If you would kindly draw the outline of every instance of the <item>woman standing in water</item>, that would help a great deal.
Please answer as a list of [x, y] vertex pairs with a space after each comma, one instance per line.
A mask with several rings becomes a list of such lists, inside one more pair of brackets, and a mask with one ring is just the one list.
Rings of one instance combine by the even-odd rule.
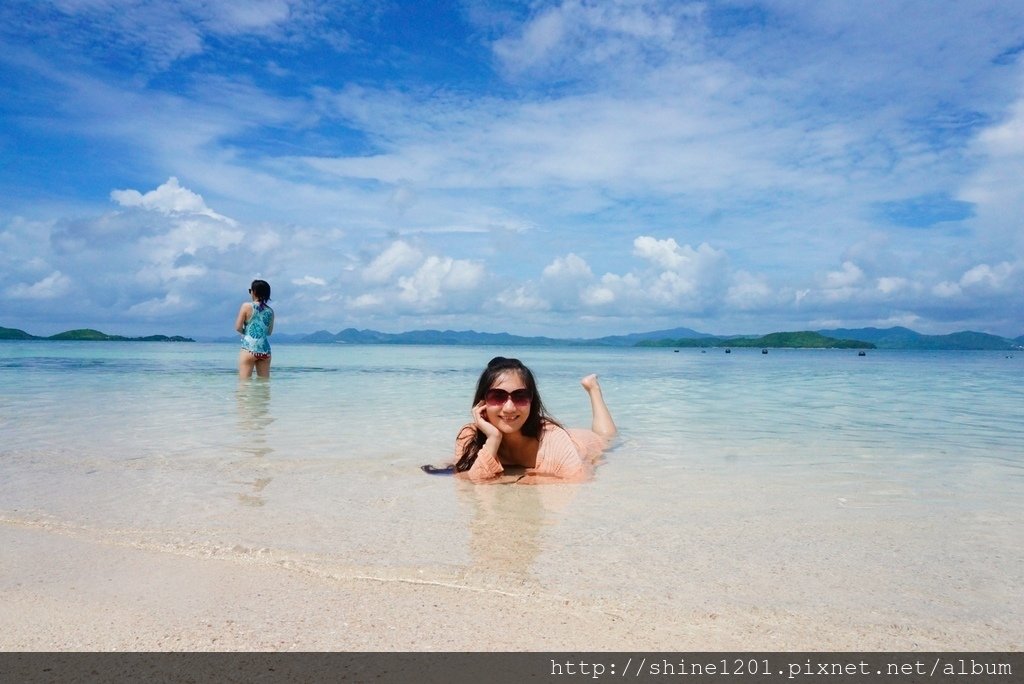
[[271, 287], [265, 280], [253, 280], [249, 290], [251, 301], [242, 304], [237, 317], [235, 326], [236, 332], [243, 335], [238, 365], [240, 378], [249, 378], [255, 368], [257, 376], [265, 378], [270, 376], [271, 352], [269, 337], [273, 331], [274, 321], [274, 312], [266, 303], [270, 301]]
[[589, 375], [580, 382], [590, 398], [592, 413], [592, 429], [565, 429], [546, 413], [532, 372], [517, 359], [497, 357], [491, 360], [479, 379], [471, 412], [473, 422], [463, 427], [456, 440], [453, 470], [457, 476], [474, 481], [515, 481], [525, 484], [556, 481], [582, 482], [592, 475], [594, 462], [602, 453], [616, 433], [616, 428], [605, 402], [596, 375]]

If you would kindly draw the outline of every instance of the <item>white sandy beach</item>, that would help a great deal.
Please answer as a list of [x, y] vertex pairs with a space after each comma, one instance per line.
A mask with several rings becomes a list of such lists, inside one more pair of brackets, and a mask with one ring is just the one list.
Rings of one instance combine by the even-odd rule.
[[8, 651], [556, 651], [829, 650], [1021, 650], [1020, 636], [996, 625], [972, 624], [924, 625], [879, 623], [874, 615], [832, 611], [810, 614], [773, 607], [773, 597], [765, 597], [764, 607], [755, 609], [726, 605], [710, 612], [700, 597], [674, 602], [671, 611], [631, 600], [616, 604], [562, 598], [532, 591], [482, 591], [452, 584], [353, 576], [329, 577], [268, 563], [214, 558], [199, 558], [83, 540], [66, 534], [5, 526], [0, 532], [0, 542], [5, 550], [0, 579], [0, 649]]

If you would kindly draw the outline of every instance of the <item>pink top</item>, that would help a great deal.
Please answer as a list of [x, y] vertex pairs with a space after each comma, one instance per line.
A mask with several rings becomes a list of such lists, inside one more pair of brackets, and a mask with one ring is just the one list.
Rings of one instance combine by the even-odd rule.
[[[526, 470], [526, 475], [517, 482], [524, 484], [534, 484], [546, 482], [580, 482], [590, 479], [593, 473], [594, 463], [607, 446], [606, 440], [591, 430], [581, 429], [564, 429], [547, 421], [542, 430], [535, 466]], [[495, 456], [484, 453], [478, 455], [471, 469], [456, 475], [474, 481], [485, 481], [495, 479], [504, 473], [504, 466]], [[455, 443], [454, 453], [456, 461], [461, 457], [467, 443], [476, 437], [476, 427], [468, 423], [460, 432]]]

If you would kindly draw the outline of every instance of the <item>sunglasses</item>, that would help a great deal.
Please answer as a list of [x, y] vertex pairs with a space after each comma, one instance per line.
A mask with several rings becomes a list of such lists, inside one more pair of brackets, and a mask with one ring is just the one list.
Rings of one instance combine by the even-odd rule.
[[490, 389], [485, 393], [484, 398], [485, 403], [490, 406], [503, 406], [510, 398], [515, 406], [520, 407], [526, 406], [530, 404], [532, 400], [532, 395], [528, 389], [520, 389], [510, 392], [500, 389]]

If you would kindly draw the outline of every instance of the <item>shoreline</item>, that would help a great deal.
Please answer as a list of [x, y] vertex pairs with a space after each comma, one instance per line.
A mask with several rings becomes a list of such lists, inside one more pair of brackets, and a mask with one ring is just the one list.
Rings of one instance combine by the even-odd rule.
[[471, 651], [494, 652], [545, 651], [766, 651], [1021, 650], [1010, 625], [994, 631], [991, 624], [927, 626], [894, 624], [884, 616], [811, 615], [782, 611], [766, 596], [764, 606], [721, 605], [711, 609], [695, 596], [682, 613], [649, 605], [558, 597], [530, 591], [488, 591], [446, 583], [360, 576], [323, 576], [275, 564], [220, 558], [201, 558], [82, 539], [65, 534], [6, 526], [0, 529], [0, 538], [9, 558], [0, 571], [0, 596], [6, 608], [0, 616], [0, 649], [7, 651], [228, 651], [251, 652], [307, 651], [394, 652]]

